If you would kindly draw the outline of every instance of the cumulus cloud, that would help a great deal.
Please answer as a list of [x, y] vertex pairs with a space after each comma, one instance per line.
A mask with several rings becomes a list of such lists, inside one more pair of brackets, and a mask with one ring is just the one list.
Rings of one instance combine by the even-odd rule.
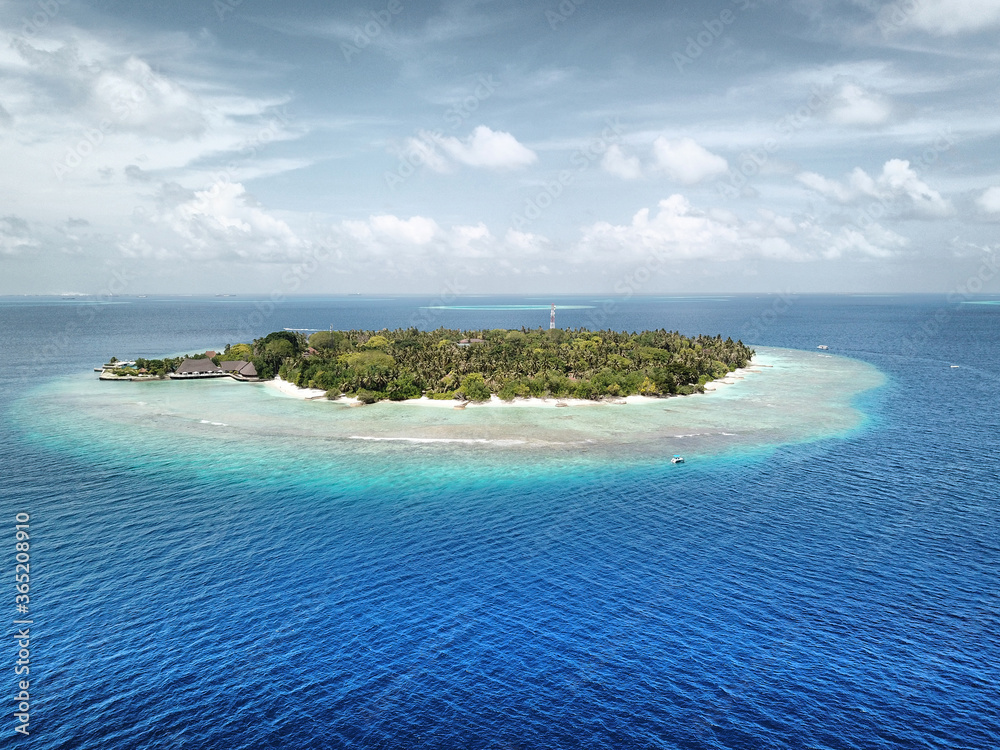
[[421, 130], [418, 138], [410, 138], [405, 141], [404, 151], [413, 163], [422, 164], [437, 172], [448, 172], [454, 164], [500, 171], [521, 169], [537, 162], [537, 154], [522, 144], [510, 133], [503, 131], [495, 131], [484, 125], [479, 125], [466, 138], [459, 138]]
[[528, 166], [538, 161], [535, 152], [519, 143], [512, 134], [502, 131], [493, 131], [488, 126], [479, 125], [470, 136], [463, 140], [452, 137], [445, 137], [440, 140], [441, 147], [455, 160], [469, 166], [493, 169], [516, 169]]
[[373, 215], [366, 221], [344, 221], [342, 225], [347, 234], [355, 239], [371, 243], [398, 243], [408, 245], [426, 245], [439, 233], [439, 227], [433, 219], [419, 216], [415, 216], [405, 220], [393, 215]]
[[104, 121], [117, 132], [148, 135], [171, 141], [202, 136], [208, 125], [206, 106], [193, 92], [177, 81], [153, 71], [148, 63], [133, 54], [121, 60], [116, 53], [88, 40], [84, 52], [78, 39], [33, 41], [18, 37], [12, 45], [25, 64], [21, 74], [36, 105], [47, 108], [55, 106], [63, 112], [73, 113], [91, 126]]
[[853, 225], [843, 226], [833, 232], [816, 225], [810, 226], [809, 239], [813, 245], [819, 249], [819, 256], [828, 260], [835, 260], [847, 257], [889, 258], [908, 245], [908, 240], [897, 233], [887, 229], [876, 222], [872, 222], [863, 228]]
[[661, 260], [735, 260], [746, 257], [782, 257], [791, 259], [799, 255], [786, 240], [787, 232], [775, 226], [768, 229], [763, 224], [753, 227], [746, 225], [735, 216], [724, 212], [712, 214], [695, 209], [683, 195], [675, 194], [659, 202], [657, 214], [652, 215], [647, 207], [639, 210], [628, 225], [614, 225], [607, 222], [598, 222], [585, 229], [579, 245], [586, 251], [604, 253], [612, 252], [627, 256], [654, 256]]
[[995, 186], [987, 189], [977, 198], [976, 203], [983, 211], [992, 214], [1000, 214], [1000, 186]]
[[[948, 36], [966, 32], [975, 32], [1000, 26], [1000, 4], [994, 0], [921, 0], [919, 3], [901, 3], [898, 12], [902, 25], [912, 27], [940, 36]], [[890, 23], [893, 19], [891, 12], [888, 17]]]
[[737, 261], [747, 259], [802, 261], [839, 258], [847, 256], [866, 258], [888, 258], [908, 243], [904, 238], [873, 222], [865, 228], [839, 227], [832, 231], [809, 219], [796, 220], [764, 209], [754, 218], [745, 221], [730, 212], [721, 210], [703, 211], [696, 208], [682, 195], [676, 194], [659, 202], [655, 216], [645, 207], [635, 214], [630, 224], [620, 225], [598, 222], [585, 229], [578, 246], [582, 256], [606, 257], [612, 252], [618, 257], [667, 261]]
[[[55, 22], [29, 38], [16, 36], [5, 53], [0, 53], [0, 101], [18, 127], [12, 139], [0, 144], [3, 158], [12, 168], [9, 174], [0, 174], [0, 181], [21, 171], [17, 179], [40, 192], [54, 172], [65, 190], [81, 183], [93, 194], [93, 176], [109, 177], [134, 164], [149, 172], [184, 169], [196, 164], [209, 173], [212, 161], [240, 152], [241, 161], [263, 164], [258, 155], [267, 143], [296, 138], [296, 130], [277, 107], [283, 100], [242, 95], [225, 84], [224, 72], [201, 60], [190, 60], [195, 44], [183, 45], [175, 38], [169, 41], [178, 47], [176, 69], [190, 71], [183, 77], [153, 69], [137, 38], [126, 43]], [[299, 168], [302, 163], [270, 164], [274, 171]], [[152, 39], [145, 43], [149, 49], [161, 49], [164, 40]], [[134, 179], [143, 176], [134, 165], [126, 175]]]
[[[154, 226], [167, 229], [173, 234], [174, 243], [167, 239], [163, 243], [169, 248], [180, 238], [183, 255], [196, 258], [224, 257], [252, 261], [272, 262], [294, 260], [300, 258], [308, 243], [297, 235], [285, 221], [276, 217], [262, 207], [248, 194], [241, 183], [218, 182], [205, 190], [195, 192], [188, 198], [166, 209], [152, 219]], [[145, 237], [136, 234], [118, 245], [127, 254], [142, 256], [172, 255], [169, 249], [153, 251], [153, 247]]]
[[208, 126], [203, 105], [193, 93], [176, 82], [154, 72], [146, 62], [133, 56], [114, 67], [101, 70], [90, 81], [92, 102], [98, 118], [115, 122], [118, 130], [152, 135], [168, 140], [202, 136]]
[[547, 238], [539, 234], [508, 229], [505, 235], [505, 244], [510, 247], [517, 249], [522, 254], [531, 255], [545, 250], [549, 248], [551, 244]]
[[684, 185], [693, 185], [708, 179], [725, 173], [728, 169], [728, 163], [724, 158], [710, 152], [689, 137], [671, 140], [661, 136], [654, 141], [653, 148], [657, 168], [674, 180]]
[[604, 170], [625, 180], [633, 180], [642, 177], [642, 167], [637, 157], [626, 155], [618, 144], [612, 144], [605, 153], [601, 162], [601, 166]]
[[922, 218], [945, 218], [954, 214], [955, 210], [951, 202], [919, 178], [907, 160], [891, 159], [884, 164], [880, 175], [873, 177], [860, 168], [854, 168], [846, 183], [824, 177], [816, 173], [802, 172], [795, 178], [807, 188], [837, 203], [848, 204], [872, 198], [882, 203], [898, 202], [902, 213], [911, 213]]
[[144, 236], [137, 232], [133, 232], [125, 236], [119, 237], [116, 247], [123, 256], [130, 258], [161, 259], [168, 259], [172, 257], [172, 253], [164, 247], [155, 248]]
[[830, 100], [827, 111], [827, 119], [838, 124], [860, 126], [876, 126], [890, 121], [893, 112], [891, 104], [887, 98], [880, 94], [869, 91], [854, 83], [843, 83]]
[[417, 137], [413, 137], [405, 139], [401, 154], [410, 164], [425, 166], [435, 172], [443, 173], [451, 170], [451, 164], [438, 150], [436, 142], [436, 134], [426, 131], [420, 131]]
[[517, 275], [535, 272], [545, 272], [544, 261], [552, 252], [551, 242], [542, 235], [509, 229], [501, 236], [497, 236], [483, 223], [443, 226], [431, 218], [423, 216], [402, 217], [386, 214], [359, 220], [343, 220], [335, 230], [344, 259], [343, 268], [356, 272], [367, 272], [376, 264], [380, 272], [401, 276], [422, 276], [430, 270], [441, 273], [449, 269], [477, 275], [498, 274]]
[[848, 203], [854, 200], [857, 194], [854, 190], [836, 180], [826, 178], [817, 173], [809, 172], [802, 172], [795, 177], [799, 182], [815, 192], [829, 199], [839, 203]]

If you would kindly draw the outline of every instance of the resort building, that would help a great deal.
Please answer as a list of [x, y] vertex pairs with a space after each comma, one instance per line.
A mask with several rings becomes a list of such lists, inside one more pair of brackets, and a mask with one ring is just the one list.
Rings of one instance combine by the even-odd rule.
[[228, 374], [206, 357], [205, 359], [185, 359], [178, 366], [175, 372], [168, 375], [172, 379], [188, 379], [212, 377], [222, 377]]
[[257, 378], [257, 372], [253, 363], [240, 360], [235, 361], [221, 361], [219, 366], [222, 371], [233, 376], [237, 376], [241, 378]]
[[230, 377], [240, 380], [252, 380], [257, 379], [257, 372], [253, 363], [242, 360], [224, 361], [217, 365], [207, 358], [189, 359], [182, 360], [175, 372], [168, 375], [172, 379], [192, 379], [222, 377]]

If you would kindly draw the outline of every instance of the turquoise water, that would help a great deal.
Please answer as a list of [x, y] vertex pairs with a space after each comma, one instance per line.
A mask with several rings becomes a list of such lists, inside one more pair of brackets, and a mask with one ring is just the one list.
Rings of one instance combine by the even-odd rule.
[[[439, 409], [395, 403], [356, 408], [291, 399], [265, 387], [230, 382], [100, 383], [91, 369], [112, 354], [148, 357], [233, 342], [255, 307], [255, 300], [149, 299], [104, 306], [92, 319], [78, 300], [0, 300], [0, 405], [3, 428], [1, 513], [31, 517], [32, 732], [26, 741], [7, 723], [3, 745], [18, 748], [603, 748], [992, 748], [1000, 743], [996, 685], [1000, 683], [1000, 509], [998, 505], [1000, 328], [995, 305], [949, 305], [944, 298], [801, 298], [776, 317], [771, 298], [616, 299], [611, 326], [626, 330], [656, 327], [738, 336], [753, 329], [763, 368], [713, 394], [626, 406]], [[403, 326], [428, 299], [305, 298], [287, 301], [261, 329]], [[475, 304], [505, 310], [440, 310], [433, 324], [473, 328], [547, 325], [547, 310], [521, 309], [524, 300], [479, 298]], [[564, 297], [563, 325], [581, 325], [603, 299]], [[949, 318], [919, 352], [901, 347], [944, 306]], [[664, 462], [675, 451], [689, 457], [681, 467]]]
[[876, 368], [858, 360], [786, 349], [762, 348], [749, 371], [711, 393], [628, 404], [597, 403], [560, 408], [523, 406], [471, 406], [462, 410], [419, 402], [383, 403], [361, 407], [326, 401], [305, 401], [281, 393], [269, 385], [240, 383], [227, 379], [186, 382], [105, 382], [88, 373], [56, 380], [38, 389], [15, 408], [14, 415], [26, 430], [58, 436], [54, 443], [66, 450], [129, 452], [139, 457], [161, 445], [184, 444], [193, 455], [229, 463], [239, 451], [259, 462], [284, 454], [283, 465], [304, 464], [299, 470], [306, 474], [335, 466], [363, 473], [383, 454], [419, 473], [426, 462], [451, 465], [457, 475], [465, 472], [467, 463], [509, 465], [511, 461], [548, 466], [559, 460], [573, 465], [642, 460], [655, 464], [678, 452], [693, 462], [734, 451], [755, 452], [786, 444], [845, 434], [864, 422], [864, 414], [852, 405], [857, 395], [885, 381]]

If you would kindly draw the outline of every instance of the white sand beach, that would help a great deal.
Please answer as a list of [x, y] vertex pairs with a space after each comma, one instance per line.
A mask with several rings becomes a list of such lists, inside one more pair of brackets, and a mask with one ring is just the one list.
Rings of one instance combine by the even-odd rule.
[[[489, 401], [479, 402], [460, 401], [453, 399], [432, 399], [425, 396], [393, 403], [432, 408], [455, 409], [477, 409], [487, 407], [515, 408], [522, 407], [543, 408], [584, 407], [647, 404], [661, 401], [665, 398], [637, 395], [599, 400], [568, 398], [516, 398], [512, 401], [505, 401], [493, 394]], [[264, 382], [265, 386], [272, 388], [287, 396], [304, 400], [325, 400], [325, 391], [321, 389], [299, 387], [279, 377], [272, 380]], [[759, 366], [754, 360], [747, 367], [738, 369], [719, 379], [706, 383], [704, 387], [707, 394], [733, 384], [755, 373], [760, 373]], [[331, 402], [353, 406], [358, 405], [359, 401], [353, 397], [341, 396]]]
[[285, 395], [304, 400], [320, 400], [325, 397], [326, 391], [314, 388], [301, 388], [285, 380], [280, 376], [268, 381], [264, 381], [263, 385], [276, 390]]

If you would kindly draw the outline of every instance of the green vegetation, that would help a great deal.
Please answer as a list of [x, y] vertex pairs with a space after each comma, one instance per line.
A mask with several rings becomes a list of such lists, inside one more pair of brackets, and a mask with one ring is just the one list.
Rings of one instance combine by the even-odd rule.
[[[249, 359], [254, 365], [259, 377], [266, 380], [274, 377], [287, 359], [298, 357], [307, 347], [306, 337], [301, 333], [286, 331], [273, 332], [262, 338], [254, 340], [252, 347], [253, 356]], [[248, 346], [244, 344], [236, 346]]]
[[[323, 389], [331, 399], [347, 393], [368, 404], [385, 399], [399, 401], [421, 397], [486, 401], [494, 394], [507, 401], [520, 397], [545, 397], [595, 399], [633, 395], [665, 396], [703, 391], [703, 384], [748, 363], [754, 352], [739, 341], [708, 336], [686, 337], [663, 329], [638, 333], [558, 329], [465, 331], [445, 329], [423, 331], [413, 328], [388, 331], [320, 331], [307, 338], [299, 332], [277, 331], [248, 343], [229, 345], [212, 361], [250, 360], [263, 380], [279, 375], [296, 386]], [[149, 360], [137, 358], [135, 368], [115, 368], [115, 374], [163, 377], [176, 370], [184, 357]]]
[[[165, 377], [169, 372], [174, 372], [179, 364], [184, 360], [182, 356], [177, 358], [168, 358], [151, 360], [140, 358], [136, 359], [136, 369], [132, 373], [133, 375], [137, 371], [145, 370], [148, 374], [160, 377]], [[116, 369], [115, 374], [119, 374]]]
[[227, 345], [223, 353], [213, 358], [213, 361], [217, 364], [223, 361], [250, 361], [255, 354], [251, 345], [243, 343], [233, 345]]
[[[569, 397], [593, 399], [637, 394], [659, 396], [699, 392], [706, 382], [747, 364], [754, 352], [739, 341], [707, 336], [688, 337], [664, 330], [629, 333], [580, 329], [463, 331], [443, 329], [427, 332], [413, 328], [390, 331], [319, 331], [307, 340], [299, 333], [279, 331], [252, 342], [252, 359], [262, 379], [279, 375], [298, 386], [324, 389], [332, 398], [341, 393], [351, 394], [367, 404], [384, 399], [403, 400], [425, 395], [431, 398], [459, 398], [474, 401], [488, 400], [492, 393], [507, 401], [520, 397]], [[456, 344], [463, 339], [483, 339], [482, 343]], [[318, 353], [305, 353], [310, 346]], [[227, 347], [226, 358], [235, 347]]]

